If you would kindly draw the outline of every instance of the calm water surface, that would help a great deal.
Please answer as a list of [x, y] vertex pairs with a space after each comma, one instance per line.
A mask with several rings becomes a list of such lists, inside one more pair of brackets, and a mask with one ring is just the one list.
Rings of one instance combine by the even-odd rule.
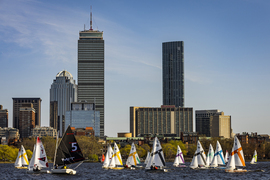
[[28, 174], [26, 170], [19, 169], [15, 169], [13, 164], [0, 164], [0, 179], [82, 179], [95, 179], [99, 180], [108, 179], [147, 179], [151, 180], [164, 179], [223, 179], [270, 179], [270, 162], [260, 162], [256, 165], [252, 165], [248, 163], [246, 165], [246, 170], [256, 170], [258, 169], [266, 171], [264, 172], [258, 172], [234, 173], [225, 173], [224, 170], [218, 170], [214, 169], [206, 170], [193, 170], [189, 168], [176, 168], [171, 165], [173, 164], [169, 162], [165, 165], [170, 169], [169, 172], [147, 172], [143, 169], [133, 170], [126, 169], [120, 170], [108, 170], [102, 169], [102, 163], [84, 163], [76, 169], [78, 174], [74, 175], [67, 175], [45, 174]]

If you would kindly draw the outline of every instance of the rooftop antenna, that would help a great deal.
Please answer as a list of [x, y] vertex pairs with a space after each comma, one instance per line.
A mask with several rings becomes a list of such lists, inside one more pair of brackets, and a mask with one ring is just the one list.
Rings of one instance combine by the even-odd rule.
[[92, 6], [90, 6], [90, 30], [92, 31], [93, 30], [92, 27]]

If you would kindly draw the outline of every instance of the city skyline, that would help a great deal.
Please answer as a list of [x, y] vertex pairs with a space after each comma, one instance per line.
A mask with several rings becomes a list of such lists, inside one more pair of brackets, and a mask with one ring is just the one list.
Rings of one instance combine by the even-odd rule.
[[[89, 28], [90, 17], [90, 5], [92, 5], [93, 13], [93, 28], [104, 32], [105, 50], [105, 136], [117, 136], [117, 132], [129, 132], [129, 106], [152, 107], [159, 107], [162, 103], [162, 43], [172, 41], [184, 41], [185, 45], [185, 90], [185, 107], [192, 107], [194, 112], [198, 110], [220, 109], [231, 116], [233, 133], [250, 132], [258, 132], [258, 134], [270, 134], [267, 127], [270, 123], [267, 111], [270, 104], [268, 91], [270, 87], [269, 81], [270, 73], [268, 69], [270, 65], [268, 59], [270, 55], [268, 42], [270, 38], [269, 31], [269, 1], [231, 1], [221, 2], [208, 0], [204, 1], [172, 1], [168, 3], [161, 1], [134, 2], [118, 1], [114, 2], [106, 1], [82, 1], [78, 3], [71, 1], [32, 1], [16, 1], [12, 3], [5, 1], [0, 1], [0, 63], [0, 74], [2, 78], [0, 104], [9, 111], [9, 127], [12, 127], [12, 97], [38, 97], [42, 99], [41, 110], [41, 126], [49, 126], [49, 91], [51, 82], [59, 71], [66, 70], [72, 74], [78, 84], [77, 73], [77, 43], [79, 31]], [[195, 131], [195, 118], [193, 118], [193, 130]]]

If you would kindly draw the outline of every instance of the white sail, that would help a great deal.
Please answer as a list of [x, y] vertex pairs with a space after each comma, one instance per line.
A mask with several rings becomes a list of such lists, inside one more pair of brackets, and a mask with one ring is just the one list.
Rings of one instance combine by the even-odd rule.
[[198, 165], [205, 166], [206, 164], [206, 157], [205, 152], [200, 142], [198, 140], [197, 147], [197, 153], [200, 153], [197, 155]]
[[210, 165], [212, 167], [217, 167], [219, 165], [225, 165], [225, 163], [223, 153], [222, 148], [219, 142], [220, 141], [217, 141], [216, 148], [215, 152], [214, 157]]
[[[232, 152], [229, 157], [229, 160], [226, 166], [226, 170], [234, 170], [235, 168], [235, 158], [233, 154], [232, 156]], [[232, 151], [233, 153], [234, 148], [233, 146]]]
[[127, 159], [126, 165], [130, 166], [134, 165], [132, 166], [135, 166], [140, 163], [138, 154], [137, 154], [135, 145], [133, 144], [135, 143], [132, 143], [130, 153]]
[[245, 163], [243, 151], [240, 143], [237, 137], [235, 136], [234, 138], [234, 142], [231, 154], [229, 160], [229, 161], [226, 167], [226, 170], [234, 170], [236, 166], [245, 166]]
[[185, 163], [184, 160], [183, 154], [180, 147], [179, 148], [179, 144], [177, 147], [177, 151], [174, 163], [173, 162], [173, 166], [178, 166], [180, 164], [184, 164]]
[[255, 149], [251, 162], [249, 163], [254, 164], [258, 163], [257, 162], [257, 153]]
[[104, 168], [107, 168], [108, 167], [112, 157], [113, 153], [113, 151], [110, 144], [109, 144], [107, 148], [107, 150], [105, 158], [103, 165]]
[[226, 164], [227, 163], [228, 163], [229, 158], [229, 154], [227, 150], [226, 149], [225, 160], [224, 158]]
[[151, 155], [150, 160], [149, 160], [147, 165], [146, 165], [145, 169], [151, 169], [152, 164], [154, 166], [159, 166], [161, 168], [165, 167], [165, 160], [161, 145], [157, 137], [155, 137], [153, 144], [152, 152]]
[[35, 143], [32, 156], [28, 167], [28, 170], [32, 170], [34, 166], [35, 155], [36, 151], [36, 145]]
[[150, 152], [148, 150], [147, 156], [145, 160], [144, 164], [147, 164], [149, 160], [150, 156]]
[[121, 154], [119, 149], [116, 143], [114, 143], [114, 149], [113, 153], [109, 167], [114, 167], [118, 165], [123, 165], [122, 160]]
[[[198, 168], [198, 160], [197, 156], [198, 155], [194, 155], [192, 161], [190, 165], [190, 168], [195, 169], [193, 168]], [[195, 154], [196, 154], [197, 151], [195, 151]]]
[[22, 144], [21, 146], [21, 155], [20, 156], [22, 165], [29, 165], [29, 163], [27, 155], [25, 150]]
[[206, 159], [204, 150], [200, 142], [198, 140], [197, 144], [197, 148], [194, 154], [192, 161], [190, 165], [190, 168], [197, 168], [199, 166], [206, 166]]
[[209, 148], [206, 160], [206, 166], [209, 166], [213, 159], [214, 155], [214, 151], [212, 146], [210, 143]]
[[43, 145], [39, 137], [37, 137], [36, 145], [35, 158], [34, 162], [34, 166], [37, 166], [41, 168], [44, 167], [48, 167], [48, 162], [45, 150]]
[[234, 151], [232, 151], [232, 155], [234, 152], [235, 158], [235, 165], [238, 166], [245, 166], [245, 161], [243, 152], [242, 147], [237, 137], [235, 135], [234, 142]]
[[21, 155], [21, 148], [20, 150], [19, 148], [18, 155], [14, 164], [15, 167], [21, 167], [22, 166]]

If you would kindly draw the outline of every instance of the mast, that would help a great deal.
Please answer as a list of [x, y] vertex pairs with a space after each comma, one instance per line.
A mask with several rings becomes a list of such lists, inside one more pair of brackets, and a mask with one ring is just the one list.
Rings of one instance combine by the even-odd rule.
[[56, 156], [57, 150], [58, 140], [58, 136], [59, 130], [57, 133], [57, 137], [55, 150], [54, 161], [53, 166], [53, 170], [55, 166]]
[[92, 6], [90, 6], [90, 31], [93, 31], [92, 26]]

